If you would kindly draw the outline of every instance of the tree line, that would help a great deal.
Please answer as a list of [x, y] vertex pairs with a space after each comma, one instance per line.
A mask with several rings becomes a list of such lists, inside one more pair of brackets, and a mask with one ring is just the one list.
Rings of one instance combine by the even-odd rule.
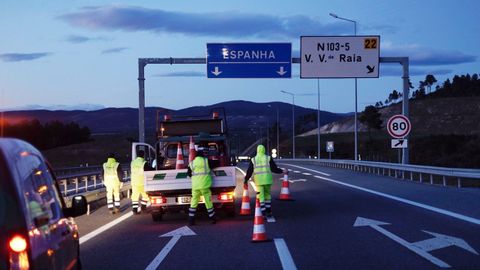
[[32, 120], [26, 120], [16, 124], [11, 124], [5, 123], [4, 130], [4, 136], [21, 139], [30, 143], [39, 149], [42, 150], [79, 143], [90, 141], [90, 137], [91, 133], [89, 127], [80, 127], [76, 122], [64, 123], [57, 121], [53, 121], [42, 124], [37, 118]]

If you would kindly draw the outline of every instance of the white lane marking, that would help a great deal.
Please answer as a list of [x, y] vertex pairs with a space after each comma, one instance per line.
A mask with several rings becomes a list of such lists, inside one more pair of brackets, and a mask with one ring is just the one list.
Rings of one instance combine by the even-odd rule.
[[159, 237], [172, 237], [172, 238], [164, 247], [154, 259], [146, 268], [145, 270], [154, 270], [158, 268], [158, 267], [173, 248], [178, 241], [182, 236], [192, 236], [197, 234], [191, 230], [188, 226], [183, 226], [183, 227], [162, 235]]
[[131, 212], [128, 213], [110, 222], [91, 232], [82, 237], [80, 237], [79, 243], [82, 244], [93, 238], [107, 230], [118, 224], [128, 218], [132, 216], [134, 214]]
[[299, 179], [297, 180], [287, 180], [291, 183], [300, 182], [305, 182], [308, 180], [304, 179]]
[[424, 204], [409, 200], [399, 197], [372, 190], [365, 188], [349, 184], [336, 180], [324, 177], [318, 176], [314, 176], [317, 178], [334, 183], [356, 189], [373, 194], [397, 201], [414, 206], [428, 210], [455, 218], [475, 224], [480, 225], [480, 219], [478, 219], [464, 215], [453, 212], [439, 208]]
[[271, 223], [275, 223], [276, 221], [276, 219], [272, 216], [270, 217], [266, 217], [267, 222]]
[[313, 175], [310, 173], [301, 173], [304, 175], [309, 176]]
[[296, 173], [302, 173], [300, 171], [296, 170], [292, 172]]
[[297, 269], [289, 251], [285, 241], [281, 238], [275, 238], [274, 241], [282, 266], [283, 270], [295, 270]]
[[[327, 176], [330, 176], [330, 174], [326, 173], [320, 171], [307, 168], [300, 166], [289, 164], [285, 164], [289, 166], [295, 167], [306, 170], [317, 173]], [[296, 171], [295, 171], [293, 172], [298, 172]]]

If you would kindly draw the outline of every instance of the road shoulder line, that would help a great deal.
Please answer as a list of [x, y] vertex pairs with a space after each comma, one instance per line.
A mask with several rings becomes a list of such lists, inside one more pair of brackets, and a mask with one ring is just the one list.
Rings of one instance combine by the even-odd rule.
[[108, 223], [93, 231], [89, 233], [84, 236], [80, 237], [79, 241], [80, 245], [95, 237], [100, 234], [118, 224], [125, 220], [133, 215], [132, 211]]

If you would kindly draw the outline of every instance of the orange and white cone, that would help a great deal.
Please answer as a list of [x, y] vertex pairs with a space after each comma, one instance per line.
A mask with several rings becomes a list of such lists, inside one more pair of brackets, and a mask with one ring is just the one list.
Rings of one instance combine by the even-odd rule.
[[272, 240], [267, 238], [266, 232], [264, 224], [264, 218], [261, 211], [259, 198], [257, 196], [256, 200], [255, 215], [254, 219], [253, 236], [251, 242], [253, 243], [270, 241]]
[[189, 151], [189, 164], [194, 160], [196, 156], [195, 145], [193, 139], [192, 135], [191, 137], [190, 135]]
[[177, 152], [176, 169], [184, 169], [185, 167], [183, 156], [182, 150], [182, 146], [180, 142], [178, 143]]
[[289, 187], [288, 174], [284, 174], [284, 179], [283, 177], [281, 192], [279, 197], [278, 200], [290, 201], [294, 201], [293, 200], [290, 196]]
[[243, 192], [241, 209], [240, 214], [241, 215], [249, 215], [251, 214], [250, 203], [250, 199], [248, 193], [248, 184], [244, 184], [244, 188]]

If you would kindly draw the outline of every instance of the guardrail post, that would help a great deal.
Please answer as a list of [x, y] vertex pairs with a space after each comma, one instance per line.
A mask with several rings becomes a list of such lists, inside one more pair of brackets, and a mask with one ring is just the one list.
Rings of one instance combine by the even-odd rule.
[[78, 184], [79, 180], [78, 182], [78, 177], [74, 178], [73, 177], [73, 181], [75, 182], [75, 193], [78, 193]]
[[385, 168], [382, 168], [383, 172], [382, 170], [382, 175], [385, 175]]
[[402, 170], [402, 179], [405, 179], [405, 171]]
[[82, 181], [85, 181], [85, 192], [88, 191], [88, 186], [89, 176], [86, 176], [82, 178]]
[[423, 183], [422, 173], [420, 171], [419, 175], [419, 179], [420, 183]]
[[397, 170], [395, 168], [394, 173], [395, 171], [394, 177], [397, 178]]
[[413, 181], [413, 171], [411, 171], [410, 174], [410, 180]]
[[433, 174], [430, 174], [430, 184], [433, 184]]
[[461, 179], [459, 176], [457, 179], [457, 187], [460, 188], [462, 187], [461, 180]]
[[443, 181], [443, 186], [446, 186], [446, 176], [441, 177], [444, 179], [442, 179]]

